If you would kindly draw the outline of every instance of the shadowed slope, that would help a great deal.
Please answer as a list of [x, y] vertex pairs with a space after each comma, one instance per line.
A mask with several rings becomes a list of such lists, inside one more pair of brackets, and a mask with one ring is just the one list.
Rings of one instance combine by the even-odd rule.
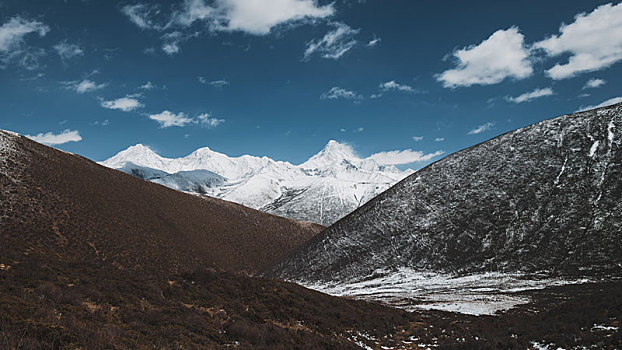
[[85, 260], [98, 259], [114, 264], [119, 269], [171, 272], [192, 270], [197, 267], [209, 267], [231, 271], [245, 271], [252, 273], [307, 240], [319, 231], [321, 226], [284, 219], [221, 200], [184, 194], [99, 165], [81, 157], [43, 146], [23, 137], [0, 131], [0, 220], [1, 236], [0, 255], [17, 263], [32, 251], [49, 254], [66, 261], [78, 263]]
[[451, 155], [413, 174], [324, 231], [269, 271], [268, 275], [307, 283], [356, 280], [377, 272], [388, 272], [403, 268], [427, 271], [455, 272], [548, 270], [563, 273], [597, 273], [604, 269], [620, 273], [622, 265], [622, 128], [622, 103], [608, 107], [554, 118], [503, 135]]

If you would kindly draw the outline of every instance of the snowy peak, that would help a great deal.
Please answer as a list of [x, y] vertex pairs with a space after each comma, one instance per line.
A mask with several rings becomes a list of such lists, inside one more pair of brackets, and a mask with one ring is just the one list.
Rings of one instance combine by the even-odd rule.
[[330, 140], [323, 149], [301, 165], [297, 165], [264, 157], [245, 155], [237, 157], [230, 157], [206, 147], [201, 148], [184, 157], [178, 158], [163, 158], [147, 147], [139, 144], [131, 147], [106, 160], [102, 164], [150, 181], [156, 182], [181, 191], [204, 194], [236, 202], [250, 207], [286, 217], [328, 225], [355, 209], [409, 174], [392, 167], [381, 167], [372, 158], [360, 159], [349, 145]]
[[120, 168], [126, 165], [126, 163], [132, 163], [141, 166], [162, 170], [163, 158], [150, 149], [150, 148], [139, 143], [120, 152], [116, 155], [102, 163], [103, 165], [114, 168]]

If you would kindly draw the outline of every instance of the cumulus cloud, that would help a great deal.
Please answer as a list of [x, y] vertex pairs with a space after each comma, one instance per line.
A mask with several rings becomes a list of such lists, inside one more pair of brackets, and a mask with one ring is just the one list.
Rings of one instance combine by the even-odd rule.
[[149, 119], [157, 121], [160, 125], [161, 128], [165, 128], [173, 126], [178, 126], [182, 127], [190, 123], [196, 122], [191, 118], [187, 117], [181, 112], [176, 114], [171, 112], [165, 109], [163, 112], [156, 114], [149, 115]]
[[114, 109], [123, 111], [128, 112], [140, 108], [144, 106], [141, 102], [134, 97], [127, 95], [129, 96], [119, 98], [114, 100], [104, 101], [101, 102], [101, 106], [108, 109]]
[[454, 88], [464, 86], [497, 84], [507, 78], [523, 79], [532, 75], [533, 69], [529, 58], [530, 50], [524, 45], [524, 37], [516, 26], [505, 30], [498, 30], [488, 38], [477, 45], [472, 45], [456, 51], [452, 55], [456, 61], [456, 67], [437, 75], [436, 79], [443, 83], [444, 87]]
[[619, 103], [622, 103], [622, 96], [620, 97], [615, 97], [602, 102], [602, 103], [595, 105], [583, 106], [578, 110], [576, 112], [586, 111], [587, 110], [604, 107]]
[[65, 84], [67, 89], [73, 90], [80, 94], [93, 91], [99, 90], [105, 87], [107, 84], [104, 83], [98, 84], [88, 79], [85, 79], [81, 81], [66, 82]]
[[597, 88], [607, 83], [606, 82], [606, 81], [602, 79], [597, 78], [593, 78], [589, 80], [588, 80], [584, 86], [583, 85], [583, 89], [588, 89]]
[[337, 22], [332, 24], [335, 28], [327, 33], [323, 38], [313, 40], [307, 43], [305, 52], [304, 53], [304, 59], [308, 60], [312, 55], [317, 54], [324, 58], [336, 60], [340, 58], [357, 44], [357, 40], [353, 37], [360, 31], [358, 29], [354, 29], [343, 23]]
[[344, 89], [339, 87], [335, 86], [328, 91], [323, 93], [320, 97], [322, 99], [338, 99], [359, 100], [364, 97], [359, 94], [353, 91]]
[[414, 151], [410, 149], [404, 150], [399, 150], [383, 152], [376, 153], [367, 158], [376, 161], [380, 165], [394, 165], [407, 164], [415, 162], [419, 162], [428, 161], [434, 158], [443, 154], [444, 152], [439, 150], [435, 152], [426, 154], [421, 151]]
[[589, 14], [584, 13], [576, 14], [574, 22], [568, 25], [564, 24], [560, 25], [559, 33], [534, 44], [534, 48], [543, 49], [547, 55], [552, 57], [567, 54], [571, 55], [566, 63], [558, 63], [546, 71], [548, 76], [556, 80], [569, 78], [584, 72], [597, 71], [608, 67], [622, 59], [622, 2], [616, 5], [608, 4], [598, 7]]
[[66, 143], [71, 142], [77, 142], [82, 140], [82, 138], [77, 130], [71, 130], [67, 129], [57, 135], [52, 132], [42, 133], [35, 135], [27, 135], [25, 136], [37, 142], [42, 143], [48, 145], [57, 145]]
[[334, 13], [333, 4], [319, 6], [315, 0], [220, 0], [209, 4], [204, 0], [186, 0], [181, 11], [174, 14], [174, 21], [182, 25], [188, 26], [197, 21], [208, 21], [211, 29], [215, 31], [239, 31], [255, 35], [266, 35], [275, 27], [283, 24], [295, 22], [309, 18], [326, 18]]
[[416, 90], [410, 86], [405, 84], [401, 84], [396, 82], [392, 80], [392, 81], [385, 82], [380, 84], [379, 87], [383, 92], [392, 91], [414, 92], [416, 92]]
[[520, 103], [532, 101], [534, 99], [552, 95], [555, 94], [551, 88], [543, 88], [541, 89], [536, 89], [532, 91], [524, 93], [518, 96], [514, 97], [507, 96], [506, 99], [507, 101], [515, 103]]
[[489, 122], [488, 122], [473, 129], [468, 132], [468, 134], [479, 134], [486, 131], [490, 130], [494, 125], [493, 123]]
[[84, 55], [84, 51], [79, 45], [75, 44], [70, 44], [65, 40], [53, 46], [54, 49], [63, 61], [66, 61], [74, 58], [79, 57]]
[[27, 69], [36, 69], [39, 65], [38, 60], [45, 52], [41, 49], [32, 49], [26, 46], [24, 38], [30, 34], [36, 34], [41, 37], [45, 36], [49, 32], [50, 28], [41, 22], [34, 20], [30, 20], [15, 16], [0, 26], [0, 61], [5, 64], [14, 61]]
[[166, 110], [163, 111], [163, 112], [156, 114], [149, 115], [149, 119], [157, 121], [160, 125], [161, 128], [166, 128], [174, 126], [181, 127], [191, 124], [200, 124], [209, 128], [217, 127], [218, 126], [225, 122], [225, 120], [212, 117], [210, 114], [206, 113], [201, 114], [195, 118], [186, 115], [182, 112], [176, 113]]

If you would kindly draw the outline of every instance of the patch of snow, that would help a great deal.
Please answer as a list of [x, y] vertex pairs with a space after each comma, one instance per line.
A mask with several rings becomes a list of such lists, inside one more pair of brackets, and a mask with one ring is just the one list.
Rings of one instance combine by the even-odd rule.
[[614, 134], [613, 130], [615, 127], [613, 120], [608, 124], [608, 139], [610, 144], [612, 144], [614, 140]]
[[589, 152], [589, 157], [594, 157], [594, 156], [599, 145], [599, 141], [597, 139], [592, 145]]
[[348, 283], [338, 284], [302, 284], [309, 288], [333, 295], [354, 297], [358, 299], [375, 301], [410, 311], [419, 309], [432, 310], [439, 310], [474, 315], [491, 315], [508, 310], [518, 305], [529, 303], [530, 299], [525, 296], [515, 294], [521, 292], [542, 289], [552, 286], [586, 283], [588, 279], [568, 280], [549, 278], [540, 278], [517, 273], [489, 273], [458, 276], [447, 274], [422, 272], [406, 268], [402, 268], [396, 272], [388, 273], [377, 272], [374, 277]]
[[594, 330], [607, 331], [617, 331], [619, 327], [601, 325], [595, 324], [594, 325], [592, 328], [593, 332]]

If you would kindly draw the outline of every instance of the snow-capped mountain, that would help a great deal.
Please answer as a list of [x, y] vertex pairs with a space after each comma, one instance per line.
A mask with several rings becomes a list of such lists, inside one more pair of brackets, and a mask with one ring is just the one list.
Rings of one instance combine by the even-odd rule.
[[322, 232], [304, 246], [271, 269], [268, 276], [287, 279], [308, 285], [357, 281], [372, 281], [375, 277], [404, 271], [444, 273], [527, 272], [545, 271], [562, 275], [622, 274], [622, 103], [612, 106], [554, 118], [511, 132], [455, 153], [416, 172]]
[[264, 157], [249, 156], [231, 157], [207, 148], [201, 148], [182, 158], [164, 158], [142, 144], [134, 145], [103, 162], [101, 164], [177, 190], [208, 195], [228, 200], [270, 213], [295, 219], [329, 225], [333, 223], [410, 174], [412, 170], [402, 171], [393, 166], [379, 165], [374, 159], [357, 157], [350, 146], [331, 140], [321, 151], [302, 164], [297, 165]]

